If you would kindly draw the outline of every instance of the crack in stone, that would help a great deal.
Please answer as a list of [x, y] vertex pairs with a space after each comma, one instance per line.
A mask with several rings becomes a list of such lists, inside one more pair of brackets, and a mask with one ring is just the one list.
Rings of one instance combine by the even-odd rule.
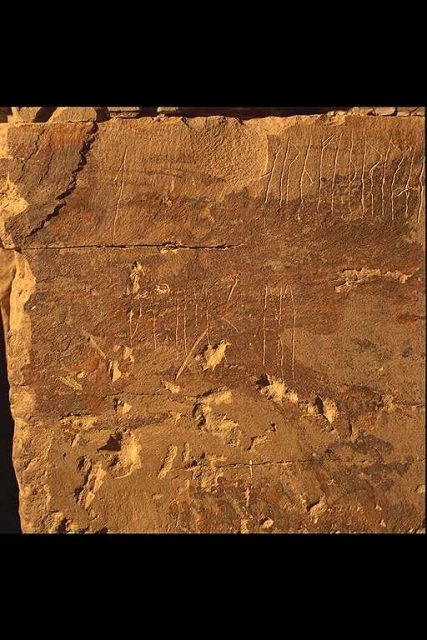
[[[303, 464], [310, 463], [325, 464], [331, 462], [340, 462], [344, 464], [347, 462], [339, 457], [332, 456], [325, 459], [324, 457], [292, 460], [265, 461], [259, 462], [234, 462], [215, 465], [215, 469], [227, 468], [252, 467], [275, 466], [285, 466], [293, 464]], [[192, 471], [199, 466], [204, 466], [202, 465], [193, 465], [193, 466], [173, 468], [174, 472]], [[401, 464], [406, 461], [397, 461], [396, 464]], [[416, 461], [417, 462], [424, 462], [424, 460]], [[355, 463], [349, 462], [350, 466]], [[369, 467], [365, 468], [369, 470]]]
[[[129, 250], [141, 248], [156, 248], [165, 251], [170, 251], [174, 252], [178, 250], [213, 250], [222, 251], [244, 247], [247, 243], [231, 244], [205, 245], [186, 245], [167, 242], [166, 243], [154, 244], [143, 243], [127, 244], [75, 245], [56, 246], [46, 245], [34, 246], [8, 247], [4, 250], [12, 250], [22, 252], [33, 250], [58, 250], [89, 249], [127, 249]], [[33, 230], [30, 235], [34, 234], [37, 230]], [[50, 219], [49, 216], [46, 220]]]
[[[255, 462], [242, 462], [228, 463], [216, 465], [216, 468], [237, 468], [241, 467], [272, 466], [276, 465], [283, 466], [292, 464], [313, 463], [325, 463], [325, 459], [308, 458], [310, 459], [290, 460], [269, 461]], [[176, 472], [193, 470], [195, 467], [188, 466], [190, 467], [182, 467], [173, 469]], [[328, 458], [328, 461], [342, 461], [338, 458]]]
[[73, 192], [76, 187], [77, 181], [77, 176], [83, 169], [87, 162], [87, 158], [99, 127], [95, 121], [85, 136], [82, 146], [79, 152], [80, 159], [76, 167], [72, 172], [69, 182], [65, 190], [55, 198], [59, 201], [52, 212], [27, 235], [31, 237], [41, 230], [54, 218], [58, 216], [61, 210], [66, 204], [67, 197]]

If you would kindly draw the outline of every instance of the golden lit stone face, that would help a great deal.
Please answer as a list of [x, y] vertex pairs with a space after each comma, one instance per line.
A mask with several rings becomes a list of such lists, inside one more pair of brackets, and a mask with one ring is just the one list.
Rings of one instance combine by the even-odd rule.
[[20, 488], [20, 511], [23, 530], [29, 532], [416, 532], [424, 527], [424, 119], [340, 114], [334, 115], [239, 120], [221, 117], [118, 118], [102, 122], [61, 122], [61, 113], [46, 123], [0, 124], [0, 197], [5, 291], [11, 283], [8, 343], [8, 364], [15, 429], [14, 461]]

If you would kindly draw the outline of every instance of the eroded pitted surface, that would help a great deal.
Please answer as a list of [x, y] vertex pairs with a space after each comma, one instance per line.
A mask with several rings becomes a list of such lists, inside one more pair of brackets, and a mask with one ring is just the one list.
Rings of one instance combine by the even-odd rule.
[[15, 423], [15, 461], [21, 493], [21, 517], [25, 531], [193, 532], [418, 531], [424, 528], [424, 214], [424, 120], [417, 118], [338, 116], [254, 119], [243, 123], [231, 118], [113, 120], [106, 122], [2, 125], [2, 244], [16, 253], [9, 335], [9, 367]]

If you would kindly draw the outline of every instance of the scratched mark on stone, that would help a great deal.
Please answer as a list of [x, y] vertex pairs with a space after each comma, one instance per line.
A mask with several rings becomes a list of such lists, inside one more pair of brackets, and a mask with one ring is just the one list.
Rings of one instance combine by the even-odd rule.
[[341, 133], [338, 140], [338, 144], [336, 150], [333, 169], [332, 187], [331, 200], [331, 215], [333, 215], [334, 211], [334, 203], [335, 185], [337, 172], [338, 156], [340, 149], [342, 137], [342, 131]]
[[351, 205], [351, 182], [350, 177], [351, 167], [355, 165], [352, 162], [352, 154], [354, 146], [354, 140], [353, 129], [351, 132], [351, 144], [349, 152], [348, 167], [347, 166], [348, 184], [348, 208], [350, 213], [352, 212]]
[[362, 165], [361, 174], [361, 199], [362, 213], [362, 217], [366, 216], [365, 215], [365, 182], [364, 178], [365, 174], [366, 159], [367, 149], [366, 130], [364, 130], [363, 133], [364, 142], [363, 153]]
[[233, 283], [230, 288], [228, 296], [226, 302], [227, 307], [230, 301], [234, 291], [237, 285], [239, 280], [238, 276], [237, 275]]
[[263, 321], [262, 325], [263, 339], [262, 362], [263, 367], [265, 367], [266, 351], [266, 315], [267, 307], [268, 287], [266, 284], [265, 289], [264, 297], [263, 316]]
[[[284, 367], [285, 347], [283, 326], [284, 304], [288, 293], [291, 311], [290, 332], [290, 344], [289, 348], [290, 358], [290, 366], [292, 378], [295, 381], [296, 337], [296, 323], [297, 313], [293, 289], [291, 284], [281, 285], [274, 289], [266, 283], [262, 290], [261, 326], [262, 342], [262, 355], [261, 359], [263, 368], [268, 368], [267, 356], [268, 336], [269, 333], [275, 335], [275, 345], [274, 349], [276, 354], [275, 358], [282, 380], [284, 376]], [[274, 324], [269, 328], [267, 321], [267, 316], [270, 305], [268, 300], [271, 300], [272, 316]]]
[[424, 181], [423, 177], [425, 172], [425, 158], [423, 158], [421, 170], [419, 175], [418, 182], [420, 189], [420, 195], [419, 206], [417, 216], [417, 223], [419, 224], [421, 217], [422, 210], [422, 206], [424, 202]]
[[319, 170], [318, 191], [318, 195], [316, 211], [319, 213], [320, 203], [321, 203], [322, 183], [322, 174], [324, 155], [326, 149], [335, 137], [336, 136], [332, 135], [325, 140], [322, 135], [321, 146], [321, 150], [319, 164]]
[[158, 350], [157, 349], [157, 341], [156, 326], [157, 316], [156, 318], [156, 313], [154, 305], [153, 296], [151, 292], [150, 295], [151, 306], [152, 320], [152, 325], [153, 339], [153, 343], [154, 351]]
[[385, 187], [386, 173], [388, 158], [390, 153], [390, 149], [392, 144], [392, 135], [390, 135], [389, 143], [387, 149], [385, 158], [383, 166], [383, 169], [381, 185], [381, 216], [384, 216], [385, 204]]
[[292, 166], [296, 162], [300, 155], [300, 152], [298, 148], [292, 143], [294, 142], [290, 142], [296, 151], [297, 152], [290, 163], [289, 164], [287, 176], [286, 187], [286, 204], [288, 204], [289, 200], [289, 184]]
[[209, 344], [211, 344], [210, 337], [210, 328], [209, 307], [209, 299], [208, 288], [206, 284], [204, 285], [205, 309], [206, 328], [206, 332], [208, 343]]
[[187, 356], [188, 351], [187, 346], [187, 297], [186, 290], [184, 290], [184, 298], [183, 319], [183, 333], [184, 351]]
[[175, 317], [176, 321], [175, 326], [175, 341], [176, 359], [178, 359], [179, 355], [179, 307], [178, 296], [178, 292], [176, 292], [175, 295], [175, 310], [176, 312]]
[[198, 327], [198, 303], [196, 295], [196, 289], [194, 285], [193, 289], [194, 305], [194, 324], [196, 331]]
[[370, 187], [371, 209], [371, 214], [373, 218], [375, 214], [374, 211], [374, 172], [376, 168], [380, 165], [383, 160], [383, 156], [374, 146], [370, 144], [368, 145], [372, 148], [379, 158], [371, 167], [369, 171], [370, 181]]
[[411, 146], [412, 151], [410, 164], [409, 169], [408, 176], [404, 191], [405, 195], [405, 218], [409, 217], [408, 216], [409, 203], [410, 191], [410, 179], [411, 181], [413, 167], [415, 150], [415, 146]]
[[308, 158], [312, 144], [312, 136], [310, 136], [309, 143], [306, 149], [300, 177], [299, 182], [300, 203], [297, 215], [298, 219], [300, 219], [300, 212], [303, 206], [304, 202], [303, 189], [304, 178], [305, 174], [309, 179], [311, 184], [314, 182], [311, 176], [307, 170], [307, 164]]
[[393, 174], [393, 175], [391, 183], [391, 216], [392, 222], [394, 219], [394, 214], [395, 208], [394, 210], [395, 194], [395, 184], [401, 167], [404, 161], [404, 156], [403, 154]]
[[286, 162], [288, 157], [290, 142], [291, 144], [290, 136], [287, 141], [287, 143], [284, 158], [282, 165], [282, 168], [280, 178], [280, 191], [279, 210], [280, 210], [282, 206], [283, 198], [283, 181], [285, 170]]
[[115, 241], [116, 231], [116, 227], [119, 216], [120, 206], [122, 199], [125, 177], [125, 169], [127, 153], [128, 150], [126, 146], [122, 160], [121, 164], [114, 180], [114, 183], [116, 183], [121, 172], [121, 178], [119, 190], [117, 199], [116, 203], [115, 212], [113, 223], [112, 240], [113, 245]]
[[191, 357], [195, 351], [197, 347], [201, 342], [207, 334], [207, 327], [199, 336], [195, 341], [192, 346], [189, 352], [185, 358], [175, 377], [175, 381], [177, 381], [187, 365]]
[[275, 154], [272, 167], [267, 185], [264, 201], [264, 204], [267, 204], [269, 196], [270, 189], [274, 173], [277, 157], [279, 152], [278, 150]]

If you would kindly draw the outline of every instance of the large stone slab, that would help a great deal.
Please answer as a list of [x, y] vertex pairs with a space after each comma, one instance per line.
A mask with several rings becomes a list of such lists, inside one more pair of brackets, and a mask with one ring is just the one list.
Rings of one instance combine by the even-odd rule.
[[229, 117], [114, 119], [106, 122], [1, 124], [0, 164], [4, 291], [11, 285], [8, 342], [8, 362], [15, 430], [14, 462], [20, 487], [20, 510], [24, 532], [416, 532], [424, 527], [424, 119], [371, 117], [338, 115], [254, 119], [243, 122]]

